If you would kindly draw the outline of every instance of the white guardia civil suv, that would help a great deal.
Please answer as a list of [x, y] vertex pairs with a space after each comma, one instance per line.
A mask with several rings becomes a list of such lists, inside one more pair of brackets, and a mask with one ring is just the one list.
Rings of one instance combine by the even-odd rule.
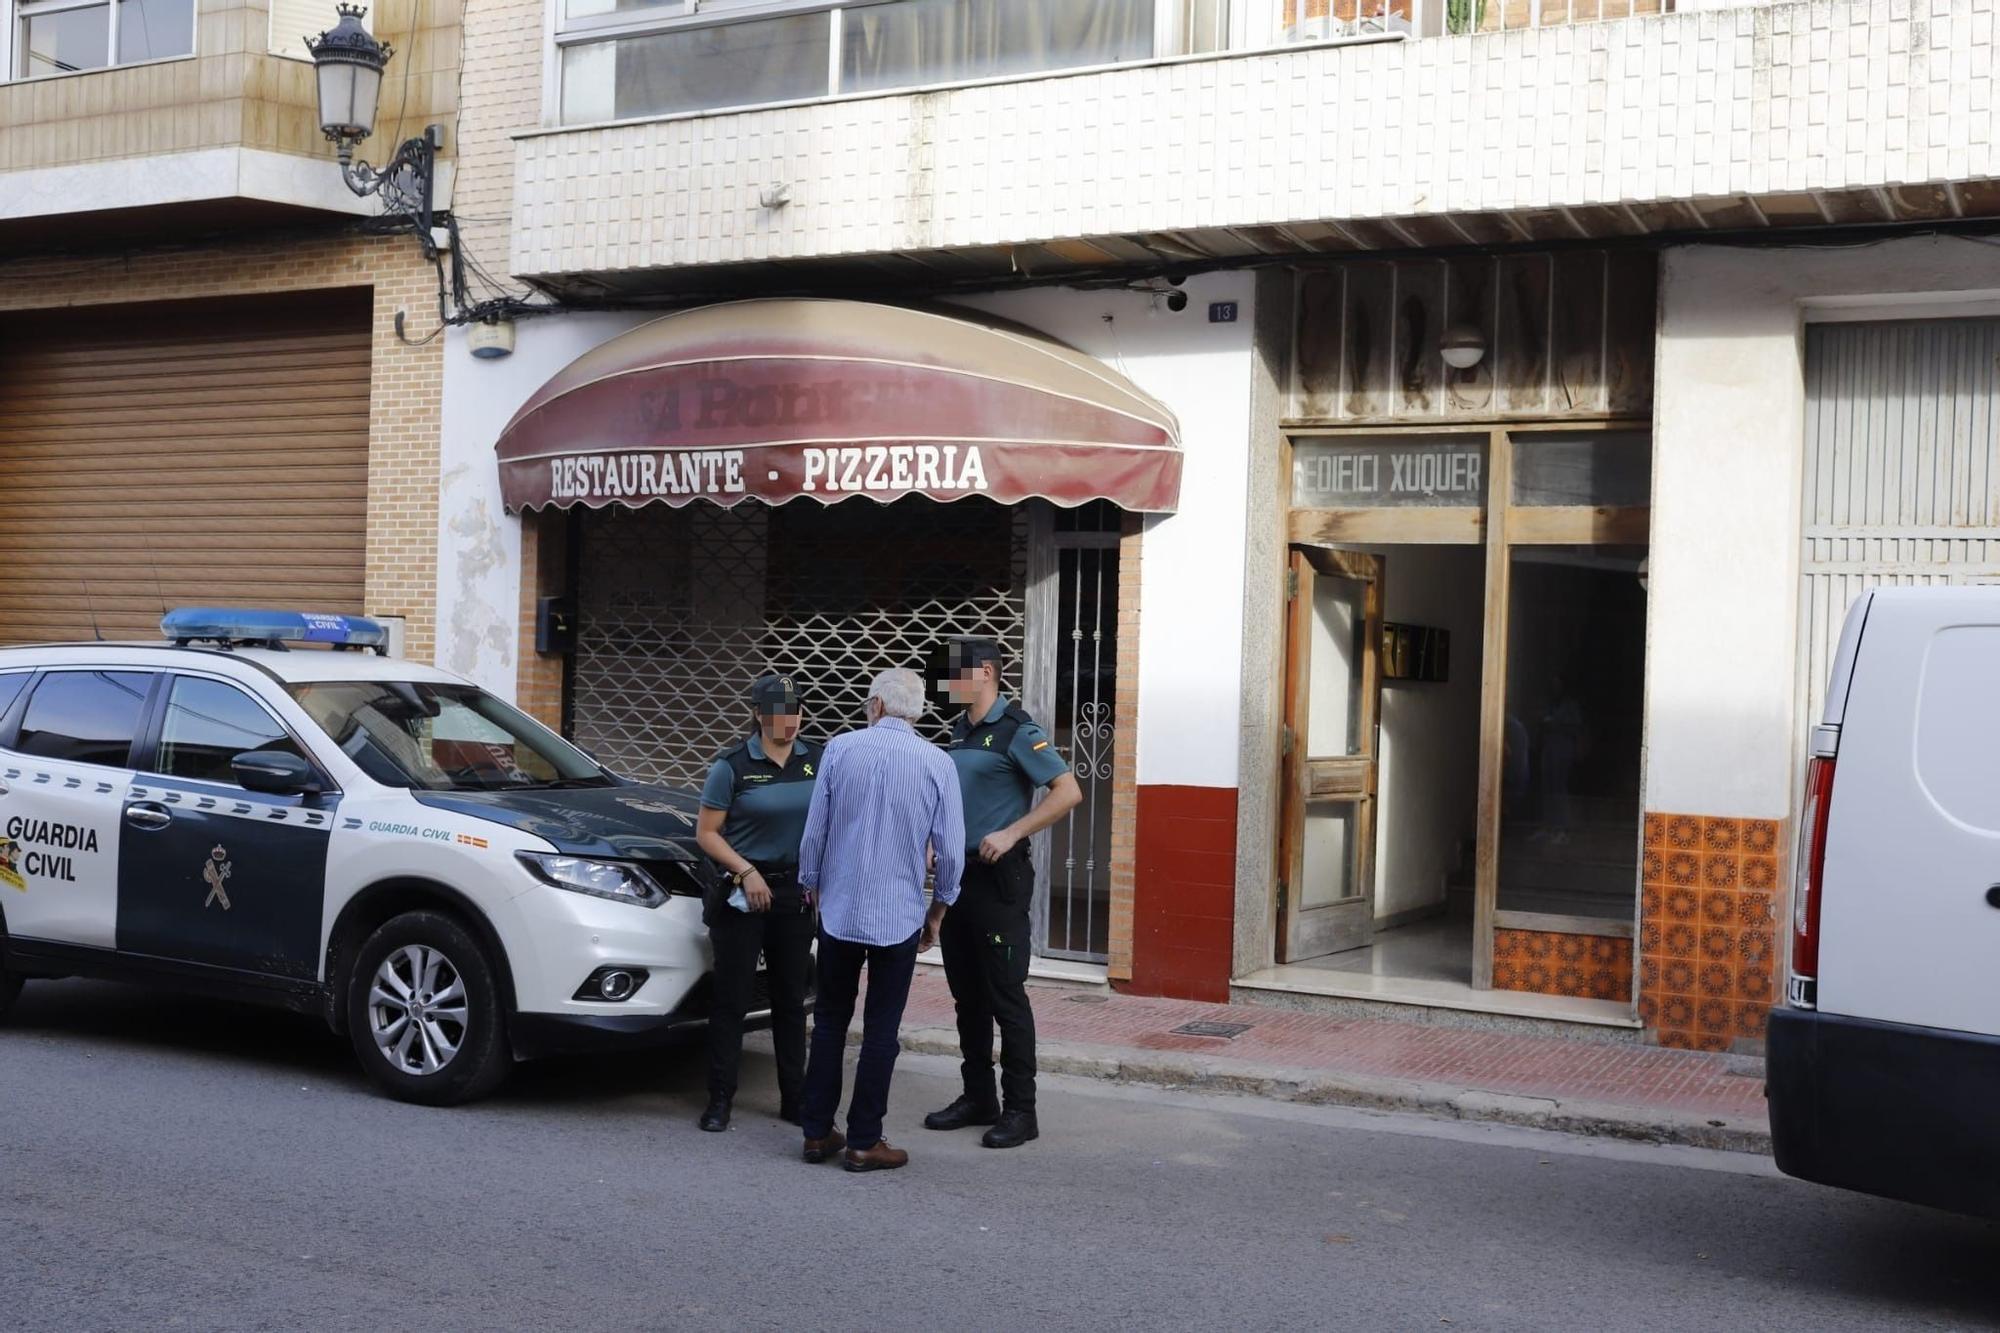
[[690, 794], [627, 782], [510, 705], [456, 676], [379, 655], [385, 632], [370, 620], [294, 613], [190, 610], [167, 616], [163, 644], [88, 643], [0, 649], [0, 1017], [13, 1005], [25, 979], [80, 975], [165, 985], [266, 1002], [317, 1015], [348, 1037], [367, 1072], [391, 1096], [435, 1106], [463, 1102], [493, 1090], [517, 1058], [661, 1038], [705, 1020], [711, 956], [701, 913], [715, 874], [693, 844], [696, 803]]

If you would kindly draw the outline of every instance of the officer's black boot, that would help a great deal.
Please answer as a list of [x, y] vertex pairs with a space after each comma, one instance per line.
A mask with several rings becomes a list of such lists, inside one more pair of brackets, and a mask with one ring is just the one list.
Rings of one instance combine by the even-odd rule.
[[986, 1132], [981, 1141], [984, 1147], [1000, 1149], [1017, 1147], [1038, 1138], [1038, 1125], [1035, 1112], [1009, 1109], [1000, 1116], [997, 1124]]
[[991, 1102], [983, 1104], [966, 1095], [961, 1095], [945, 1108], [927, 1115], [923, 1124], [929, 1130], [950, 1131], [972, 1126], [992, 1126], [1000, 1119], [999, 1107]]
[[732, 1107], [732, 1097], [720, 1094], [712, 1094], [707, 1107], [698, 1121], [698, 1126], [702, 1131], [714, 1133], [724, 1132], [729, 1126]]

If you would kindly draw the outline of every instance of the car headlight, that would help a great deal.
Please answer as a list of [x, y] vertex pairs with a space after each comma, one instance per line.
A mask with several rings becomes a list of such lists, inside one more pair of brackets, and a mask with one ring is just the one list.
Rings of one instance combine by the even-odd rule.
[[553, 887], [655, 909], [667, 900], [667, 892], [642, 868], [634, 863], [522, 851], [516, 854], [534, 877]]

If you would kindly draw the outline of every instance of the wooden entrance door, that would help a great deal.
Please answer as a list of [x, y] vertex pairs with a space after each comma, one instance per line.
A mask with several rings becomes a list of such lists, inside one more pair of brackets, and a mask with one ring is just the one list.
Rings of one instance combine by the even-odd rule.
[[1279, 962], [1294, 962], [1365, 946], [1372, 941], [1374, 915], [1374, 857], [1384, 559], [1348, 550], [1300, 546], [1290, 552], [1284, 743], [1283, 833], [1281, 852]]

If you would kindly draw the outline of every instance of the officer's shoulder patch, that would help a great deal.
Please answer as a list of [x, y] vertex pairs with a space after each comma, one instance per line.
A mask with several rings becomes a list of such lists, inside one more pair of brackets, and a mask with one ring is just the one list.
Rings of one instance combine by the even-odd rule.
[[1034, 744], [1031, 748], [1032, 751], [1039, 751], [1048, 748], [1051, 743], [1045, 739]]

